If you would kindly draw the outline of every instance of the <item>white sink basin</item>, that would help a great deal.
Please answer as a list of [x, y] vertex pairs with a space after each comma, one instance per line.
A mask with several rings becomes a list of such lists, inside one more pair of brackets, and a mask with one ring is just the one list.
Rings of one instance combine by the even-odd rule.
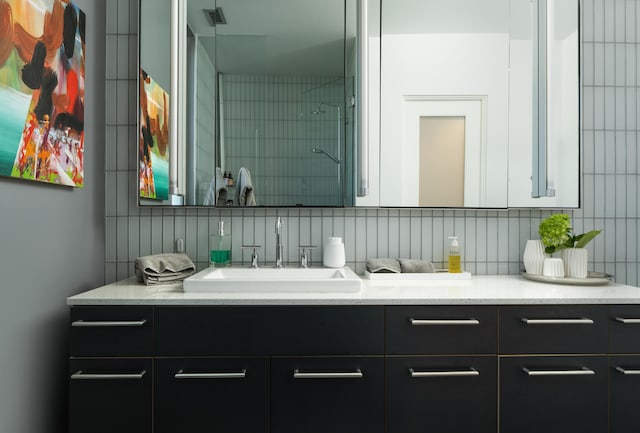
[[263, 292], [267, 291], [284, 292], [356, 292], [361, 290], [362, 281], [350, 268], [346, 267], [333, 269], [329, 268], [284, 268], [280, 269], [270, 268], [208, 268], [184, 280], [184, 292]]

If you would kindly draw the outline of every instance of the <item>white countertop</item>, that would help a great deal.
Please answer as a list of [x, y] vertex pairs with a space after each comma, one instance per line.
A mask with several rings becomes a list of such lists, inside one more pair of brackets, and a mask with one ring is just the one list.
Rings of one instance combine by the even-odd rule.
[[364, 279], [361, 292], [347, 293], [316, 292], [312, 293], [280, 292], [210, 293], [184, 293], [181, 284], [161, 286], [146, 286], [137, 282], [132, 278], [107, 285], [67, 298], [67, 305], [449, 305], [564, 304], [640, 304], [640, 288], [613, 283], [601, 286], [575, 286], [552, 284], [530, 281], [519, 275], [503, 276], [474, 276], [467, 281], [374, 281]]

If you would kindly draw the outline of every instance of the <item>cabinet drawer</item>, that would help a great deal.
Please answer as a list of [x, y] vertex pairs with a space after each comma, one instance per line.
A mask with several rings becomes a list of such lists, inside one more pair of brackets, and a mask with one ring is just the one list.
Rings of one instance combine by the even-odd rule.
[[71, 359], [69, 365], [69, 405], [70, 409], [69, 433], [114, 433], [150, 433], [152, 422], [152, 379], [153, 375], [151, 359]]
[[362, 355], [383, 353], [384, 313], [383, 307], [303, 307], [156, 307], [156, 352], [162, 356], [230, 356], [281, 355]]
[[500, 357], [500, 432], [505, 433], [564, 433], [568, 432], [599, 433], [608, 432], [608, 400], [607, 395], [608, 379], [607, 356], [581, 357], [563, 357], [545, 356], [543, 357]]
[[272, 388], [271, 413], [271, 433], [293, 433], [297, 432], [314, 433], [384, 433], [384, 358], [360, 357], [356, 358], [348, 357], [334, 358], [272, 358], [271, 383]]
[[610, 353], [636, 353], [640, 354], [640, 307], [636, 306], [611, 306], [609, 310], [610, 346]]
[[638, 393], [640, 389], [640, 356], [610, 356], [609, 361], [610, 385], [610, 419], [611, 427], [610, 431], [616, 433], [637, 433], [640, 429], [640, 417], [637, 416], [640, 411], [640, 399], [638, 399]]
[[70, 356], [151, 356], [153, 351], [153, 307], [112, 307], [90, 306], [92, 307], [72, 307], [70, 311], [71, 328], [70, 333]]
[[608, 334], [607, 311], [607, 306], [568, 306], [502, 306], [499, 311], [500, 330], [499, 353], [504, 354], [543, 354], [588, 353], [601, 354], [607, 352], [607, 338]]
[[387, 422], [387, 433], [421, 433], [425, 431], [425, 426], [429, 426], [429, 431], [445, 433], [471, 432], [486, 433], [497, 431], [497, 356], [458, 356], [448, 357], [388, 357], [386, 362]]
[[269, 428], [269, 362], [267, 358], [228, 358], [212, 359], [208, 358], [168, 359], [156, 359], [155, 368], [155, 433], [173, 432], [192, 433], [208, 431], [267, 433]]
[[485, 354], [496, 353], [496, 323], [497, 317], [496, 306], [392, 306], [386, 308], [386, 346], [388, 354]]

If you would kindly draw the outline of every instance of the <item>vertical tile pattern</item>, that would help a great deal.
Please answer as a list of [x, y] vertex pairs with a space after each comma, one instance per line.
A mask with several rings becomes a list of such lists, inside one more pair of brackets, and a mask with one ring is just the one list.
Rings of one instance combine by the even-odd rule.
[[[535, 238], [539, 222], [550, 214], [550, 210], [466, 211], [449, 211], [422, 209], [320, 209], [316, 208], [260, 209], [153, 209], [136, 207], [135, 126], [135, 56], [133, 52], [137, 20], [132, 0], [110, 0], [107, 14], [106, 127], [106, 252], [105, 274], [108, 282], [127, 277], [132, 273], [132, 261], [138, 256], [172, 250], [175, 238], [184, 238], [186, 253], [195, 260], [199, 268], [207, 266], [208, 236], [220, 218], [230, 227], [233, 238], [233, 261], [246, 263], [250, 255], [239, 248], [242, 244], [261, 244], [260, 258], [264, 261], [274, 261], [273, 226], [276, 216], [282, 216], [285, 225], [284, 238], [286, 259], [295, 263], [298, 257], [297, 245], [303, 244], [320, 246], [326, 238], [333, 235], [345, 237], [347, 263], [358, 272], [363, 272], [367, 257], [400, 256], [431, 260], [444, 267], [449, 235], [460, 236], [465, 269], [478, 274], [517, 274], [522, 267], [521, 256], [527, 239]], [[583, 160], [582, 209], [570, 211], [576, 229], [585, 231], [597, 228], [605, 230], [589, 246], [591, 269], [615, 274], [618, 282], [635, 285], [639, 283], [638, 208], [640, 204], [638, 134], [640, 64], [640, 0], [582, 0], [583, 25], [582, 88], [583, 114]], [[300, 123], [291, 121], [271, 122], [277, 115], [290, 120], [309, 115], [327, 94], [307, 100], [282, 102], [299, 91], [293, 82], [257, 83], [257, 76], [230, 79], [228, 92], [236, 96], [235, 102], [261, 94], [260, 103], [255, 105], [253, 113], [263, 119], [264, 140], [280, 152], [292, 152], [303, 138]], [[249, 149], [255, 144], [255, 136], [239, 134], [248, 129], [247, 122], [237, 121], [237, 139], [245, 140]], [[326, 129], [324, 137], [328, 146], [332, 137], [330, 107], [325, 107], [327, 121], [318, 121], [317, 127]], [[229, 116], [235, 116], [248, 107], [230, 103]], [[321, 264], [322, 252], [320, 248], [311, 253], [312, 264]], [[298, 77], [305, 89], [315, 88], [314, 79]]]

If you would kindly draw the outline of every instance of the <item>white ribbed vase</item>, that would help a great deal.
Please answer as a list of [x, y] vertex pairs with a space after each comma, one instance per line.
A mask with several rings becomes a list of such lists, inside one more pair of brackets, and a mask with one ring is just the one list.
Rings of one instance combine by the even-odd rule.
[[566, 277], [575, 278], [587, 278], [588, 254], [588, 250], [584, 248], [569, 248], [561, 251], [562, 257], [564, 264]]
[[536, 275], [542, 275], [544, 261], [545, 257], [544, 247], [541, 240], [528, 240], [523, 254], [523, 261], [527, 274]]

